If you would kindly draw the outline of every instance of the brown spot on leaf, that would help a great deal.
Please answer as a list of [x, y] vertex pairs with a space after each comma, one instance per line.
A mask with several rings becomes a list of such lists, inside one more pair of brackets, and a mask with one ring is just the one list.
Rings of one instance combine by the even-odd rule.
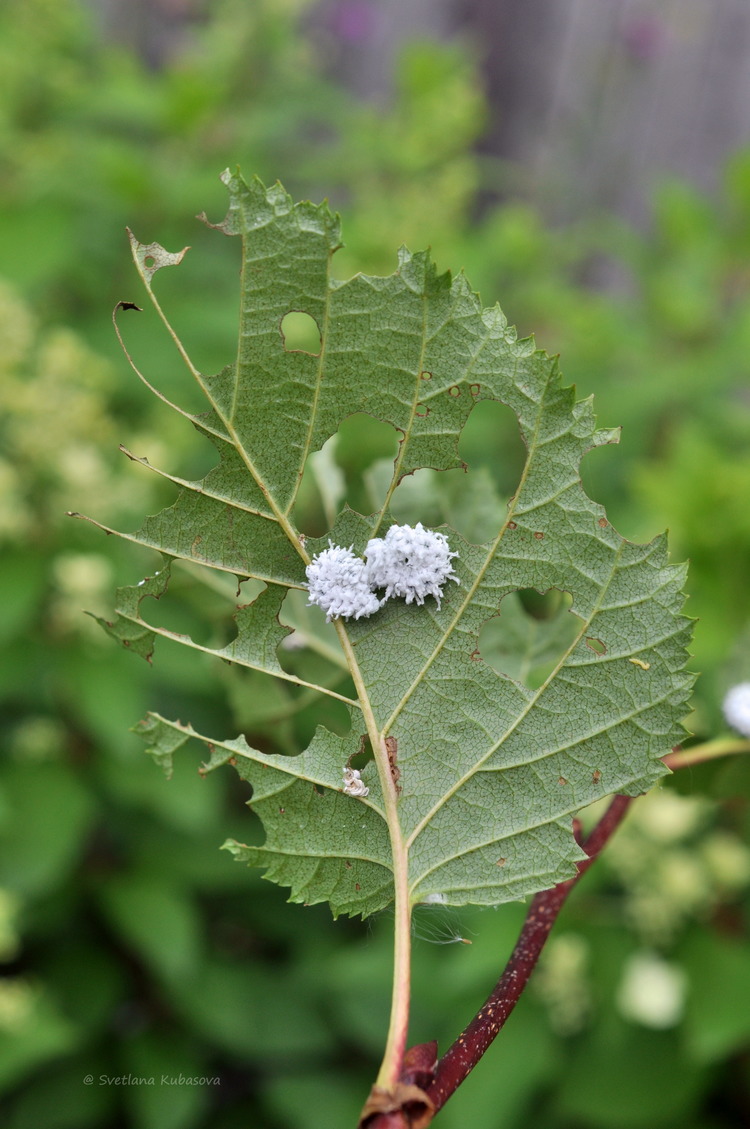
[[597, 769], [593, 772], [592, 777], [592, 783], [597, 784], [601, 781], [602, 775], [601, 771]]
[[400, 774], [400, 770], [397, 765], [397, 755], [398, 747], [397, 738], [388, 735], [385, 739], [386, 752], [387, 751], [392, 778], [398, 792], [402, 791], [399, 786]]
[[561, 776], [558, 779], [558, 784], [561, 786], [567, 785], [568, 781], [565, 777]]
[[432, 380], [432, 373], [428, 371], [422, 371], [420, 374], [420, 379], [425, 380]]
[[540, 531], [536, 531], [533, 535], [535, 539], [539, 540], [543, 539], [545, 535], [544, 532]]
[[605, 528], [609, 525], [607, 519], [602, 517], [602, 518], [598, 519], [598, 523], [601, 528]]
[[470, 655], [470, 660], [476, 662], [482, 661], [481, 653], [479, 649], [475, 649]]
[[345, 861], [345, 868], [350, 869], [352, 868], [352, 865], [350, 861], [346, 860]]
[[513, 521], [509, 521], [507, 524], [507, 528], [510, 530], [514, 530], [517, 529], [517, 523]]
[[279, 807], [278, 812], [279, 810], [279, 814], [285, 814], [285, 808], [283, 807]]
[[355, 889], [358, 893], [361, 889], [361, 885], [359, 883], [355, 883]]
[[502, 857], [497, 860], [495, 865], [499, 867], [503, 867], [506, 865], [507, 859], [504, 857]]

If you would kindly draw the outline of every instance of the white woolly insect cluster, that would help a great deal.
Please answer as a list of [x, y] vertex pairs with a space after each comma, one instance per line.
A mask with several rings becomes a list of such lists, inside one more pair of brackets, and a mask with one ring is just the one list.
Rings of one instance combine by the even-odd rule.
[[329, 542], [329, 548], [316, 555], [306, 569], [309, 593], [309, 603], [319, 605], [326, 613], [327, 621], [340, 616], [357, 619], [369, 616], [379, 609], [382, 602], [377, 596], [367, 578], [364, 562], [353, 554], [352, 549], [344, 549]]
[[[392, 526], [384, 538], [373, 538], [368, 542], [365, 552], [366, 561], [355, 556], [351, 547], [347, 549], [329, 543], [329, 548], [316, 555], [306, 569], [309, 593], [309, 603], [318, 605], [326, 612], [327, 620], [339, 617], [360, 619], [372, 615], [388, 599], [394, 596], [422, 605], [427, 596], [433, 596], [440, 607], [444, 584], [450, 579], [458, 583], [458, 577], [453, 573], [451, 562], [459, 553], [451, 551], [446, 536], [424, 528], [418, 523], [414, 528], [408, 525]], [[377, 597], [376, 589], [385, 590], [384, 598]]]
[[746, 737], [750, 737], [750, 682], [744, 682], [734, 686], [726, 695], [723, 704], [723, 710], [727, 723], [738, 732]]
[[435, 598], [439, 609], [443, 593], [442, 589], [447, 580], [459, 581], [452, 570], [451, 562], [459, 553], [451, 552], [445, 535], [423, 528], [420, 522], [415, 527], [394, 525], [389, 529], [384, 539], [374, 538], [368, 542], [365, 552], [368, 579], [375, 588], [385, 588], [385, 599], [395, 596], [404, 598], [407, 603], [423, 604], [426, 596], [431, 595]]

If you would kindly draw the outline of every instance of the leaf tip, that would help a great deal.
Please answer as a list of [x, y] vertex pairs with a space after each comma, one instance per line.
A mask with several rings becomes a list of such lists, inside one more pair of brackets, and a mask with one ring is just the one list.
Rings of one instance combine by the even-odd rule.
[[143, 312], [142, 308], [135, 303], [130, 301], [120, 300], [113, 309], [113, 321], [116, 317], [117, 313], [121, 310], [125, 311], [132, 310], [139, 312]]

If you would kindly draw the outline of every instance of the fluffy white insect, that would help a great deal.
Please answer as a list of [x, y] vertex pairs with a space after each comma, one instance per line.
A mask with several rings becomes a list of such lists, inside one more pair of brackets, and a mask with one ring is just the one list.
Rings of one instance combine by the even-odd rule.
[[380, 608], [382, 602], [375, 593], [367, 577], [364, 561], [354, 555], [351, 548], [345, 549], [329, 542], [329, 548], [316, 555], [306, 569], [309, 593], [309, 603], [319, 605], [326, 613], [327, 622], [339, 616], [357, 619], [371, 615]]
[[[328, 621], [338, 617], [355, 618], [368, 617], [378, 610], [386, 600], [394, 596], [422, 605], [428, 595], [434, 596], [439, 608], [446, 580], [459, 582], [452, 570], [451, 560], [459, 555], [451, 551], [445, 535], [428, 530], [419, 523], [414, 527], [407, 525], [391, 527], [384, 538], [373, 538], [368, 542], [365, 553], [366, 562], [354, 555], [352, 548], [346, 549], [329, 542], [329, 548], [316, 555], [306, 569], [310, 604], [316, 604], [326, 611]], [[375, 589], [385, 589], [385, 595], [379, 599]]]
[[348, 795], [356, 797], [366, 797], [369, 793], [369, 789], [361, 779], [361, 774], [359, 770], [349, 768], [345, 767], [343, 771], [343, 791]]
[[458, 583], [458, 579], [453, 572], [451, 562], [459, 554], [451, 551], [445, 535], [424, 528], [420, 522], [415, 527], [393, 525], [384, 538], [374, 538], [368, 542], [365, 552], [368, 582], [375, 588], [385, 589], [385, 599], [395, 596], [404, 598], [407, 603], [423, 604], [426, 596], [434, 596], [439, 609], [445, 582], [450, 579]]
[[745, 737], [750, 737], [750, 682], [743, 682], [730, 689], [723, 700], [723, 710], [726, 720], [730, 726]]

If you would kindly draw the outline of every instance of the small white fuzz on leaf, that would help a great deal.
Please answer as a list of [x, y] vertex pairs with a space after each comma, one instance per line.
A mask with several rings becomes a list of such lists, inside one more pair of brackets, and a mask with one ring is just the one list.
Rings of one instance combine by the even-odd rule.
[[343, 772], [343, 791], [350, 796], [359, 797], [366, 797], [369, 793], [369, 789], [361, 779], [361, 775], [359, 770], [349, 768], [345, 768]]
[[364, 562], [355, 556], [352, 551], [329, 543], [330, 547], [314, 557], [306, 570], [309, 592], [309, 603], [319, 605], [326, 613], [327, 622], [339, 616], [358, 619], [363, 616], [369, 616], [379, 609], [382, 601], [377, 597], [368, 581]]
[[750, 737], [750, 682], [744, 682], [735, 686], [726, 694], [723, 704], [723, 710], [727, 723], [738, 732], [746, 737]]
[[368, 542], [365, 552], [368, 580], [373, 587], [385, 589], [386, 599], [395, 596], [404, 598], [407, 603], [423, 604], [426, 596], [432, 595], [440, 608], [443, 586], [449, 579], [459, 582], [452, 570], [451, 560], [459, 555], [450, 549], [445, 535], [428, 530], [418, 523], [414, 528], [408, 525], [390, 527], [384, 539], [374, 538]]

